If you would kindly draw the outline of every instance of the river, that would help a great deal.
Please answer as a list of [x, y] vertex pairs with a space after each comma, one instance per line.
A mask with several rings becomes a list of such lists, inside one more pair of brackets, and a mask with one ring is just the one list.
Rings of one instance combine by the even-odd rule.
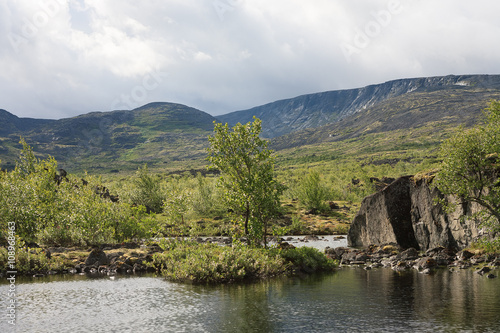
[[[173, 283], [151, 276], [125, 276], [93, 278], [79, 275], [54, 276], [18, 279], [17, 286], [16, 326], [11, 326], [3, 315], [0, 319], [0, 332], [228, 332], [464, 332], [497, 332], [500, 325], [500, 278], [489, 279], [470, 270], [451, 272], [445, 269], [431, 275], [420, 274], [413, 270], [400, 273], [384, 268], [367, 271], [359, 268], [343, 267], [330, 274], [275, 279], [265, 282], [240, 285], [203, 286]], [[3, 310], [8, 285], [3, 281], [0, 290]]]

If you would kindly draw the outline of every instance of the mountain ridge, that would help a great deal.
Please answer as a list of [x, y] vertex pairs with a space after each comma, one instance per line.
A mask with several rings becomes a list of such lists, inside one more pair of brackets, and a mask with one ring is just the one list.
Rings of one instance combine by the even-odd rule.
[[218, 120], [234, 125], [238, 122], [245, 123], [249, 121], [255, 116], [263, 120], [263, 136], [267, 138], [273, 138], [296, 131], [310, 128], [314, 128], [337, 122], [349, 116], [373, 106], [389, 98], [400, 96], [420, 90], [430, 91], [450, 88], [471, 87], [482, 89], [500, 89], [500, 75], [450, 75], [430, 77], [399, 79], [371, 85], [360, 88], [341, 90], [336, 90], [303, 95], [297, 97], [276, 101], [249, 109], [232, 112], [224, 115], [217, 116]]
[[150, 103], [132, 110], [96, 111], [69, 118], [54, 120], [20, 118], [4, 110], [0, 110], [0, 157], [4, 167], [12, 168], [19, 152], [19, 137], [23, 136], [39, 155], [53, 155], [65, 167], [81, 170], [94, 168], [103, 170], [134, 169], [145, 163], [152, 165], [174, 167], [188, 163], [198, 167], [204, 164], [205, 149], [208, 145], [207, 136], [213, 132], [213, 121], [227, 122], [231, 125], [251, 121], [254, 115], [263, 120], [263, 137], [270, 138], [273, 149], [280, 150], [302, 146], [353, 140], [369, 134], [426, 127], [428, 132], [441, 127], [444, 131], [462, 124], [467, 126], [478, 122], [482, 111], [490, 99], [500, 99], [500, 75], [452, 75], [440, 77], [401, 79], [354, 89], [338, 90], [304, 95], [214, 117], [203, 111], [179, 103], [158, 102]]
[[500, 90], [494, 89], [479, 92], [465, 87], [458, 90], [437, 90], [430, 92], [415, 92], [411, 94], [393, 97], [365, 110], [365, 112], [355, 113], [339, 121], [314, 128], [310, 128], [293, 132], [271, 139], [272, 149], [279, 150], [308, 145], [349, 140], [370, 134], [389, 132], [399, 130], [412, 130], [432, 126], [434, 131], [461, 126], [469, 127], [480, 122], [484, 119], [483, 112], [491, 99], [500, 99]]
[[212, 131], [215, 118], [205, 112], [178, 103], [156, 102], [131, 110], [119, 110], [104, 112], [92, 112], [74, 117], [37, 123], [35, 127], [28, 127], [24, 130], [15, 124], [20, 118], [5, 111], [0, 116], [10, 120], [8, 126], [1, 125], [0, 155], [5, 162], [11, 162], [4, 166], [12, 168], [16, 155], [15, 148], [20, 136], [24, 137], [38, 154], [51, 154], [66, 167], [79, 169], [96, 167], [123, 168], [127, 163], [135, 167], [147, 162], [160, 163], [170, 160], [197, 159], [201, 157], [200, 145]]

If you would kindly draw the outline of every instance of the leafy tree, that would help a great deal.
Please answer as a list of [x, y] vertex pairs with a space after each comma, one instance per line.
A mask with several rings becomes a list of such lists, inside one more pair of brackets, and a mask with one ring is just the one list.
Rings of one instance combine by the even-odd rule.
[[442, 168], [437, 175], [436, 180], [438, 188], [445, 194], [457, 195], [462, 201], [475, 202], [485, 208], [480, 213], [488, 224], [498, 230], [500, 223], [500, 181], [499, 177], [500, 169], [500, 101], [492, 101], [486, 112], [487, 120], [485, 124], [467, 130], [460, 128], [453, 137], [444, 142], [441, 148], [441, 154], [443, 158]]
[[235, 213], [236, 221], [242, 224], [245, 234], [252, 244], [258, 244], [263, 240], [265, 247], [269, 220], [277, 215], [280, 205], [279, 198], [284, 188], [275, 180], [274, 165], [274, 159], [271, 155], [272, 151], [267, 148], [268, 142], [260, 138], [261, 128], [261, 120], [254, 116], [254, 121], [243, 125], [239, 123], [230, 129], [228, 124], [214, 123], [214, 135], [209, 138], [208, 158], [212, 168], [221, 170], [221, 175], [218, 184], [224, 191], [225, 198], [231, 210]]

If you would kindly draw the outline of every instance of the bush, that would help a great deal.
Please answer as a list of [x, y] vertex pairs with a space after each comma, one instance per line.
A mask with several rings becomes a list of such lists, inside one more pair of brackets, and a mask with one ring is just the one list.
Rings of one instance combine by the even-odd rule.
[[336, 267], [335, 262], [327, 257], [317, 249], [309, 247], [299, 247], [297, 248], [283, 250], [281, 254], [284, 259], [292, 265], [294, 272], [311, 273], [323, 271], [330, 271]]
[[148, 212], [161, 213], [163, 209], [163, 203], [166, 198], [165, 194], [157, 177], [150, 175], [146, 164], [141, 168], [138, 169], [134, 183], [135, 187], [131, 196], [132, 202], [137, 205], [142, 205], [147, 208]]
[[40, 160], [34, 157], [30, 147], [22, 140], [24, 147], [21, 160], [15, 170], [11, 172], [0, 172], [0, 224], [1, 238], [6, 239], [7, 224], [11, 221], [15, 223], [17, 235], [27, 242], [41, 242], [47, 245], [94, 245], [148, 236], [151, 226], [148, 221], [146, 212], [124, 203], [116, 203], [102, 197], [96, 189], [100, 188], [100, 180], [87, 175], [85, 182], [76, 179], [69, 175], [62, 176], [57, 174], [57, 162], [51, 157], [45, 160]]
[[216, 185], [215, 179], [204, 177], [199, 174], [196, 176], [197, 185], [193, 195], [192, 202], [192, 206], [194, 211], [201, 216], [208, 217], [223, 215], [226, 213], [227, 209], [224, 204], [222, 198], [223, 195], [220, 190]]
[[287, 265], [281, 257], [261, 248], [252, 248], [242, 245], [230, 247], [223, 247], [213, 244], [201, 244], [189, 242], [169, 241], [162, 244], [166, 252], [153, 255], [153, 265], [161, 270], [162, 275], [170, 280], [175, 281], [198, 283], [227, 283], [272, 277], [282, 274], [286, 271]]
[[312, 210], [317, 212], [321, 212], [326, 211], [328, 207], [325, 202], [328, 198], [329, 191], [322, 183], [319, 173], [315, 171], [311, 171], [302, 181], [300, 185], [299, 194], [299, 199], [306, 209]]

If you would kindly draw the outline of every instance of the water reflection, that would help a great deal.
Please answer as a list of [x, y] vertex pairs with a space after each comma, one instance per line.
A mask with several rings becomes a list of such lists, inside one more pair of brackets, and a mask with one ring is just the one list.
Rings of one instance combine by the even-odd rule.
[[[332, 274], [282, 279], [247, 285], [199, 286], [169, 283], [160, 278], [148, 277], [119, 277], [115, 279], [88, 279], [84, 277], [53, 277], [37, 283], [18, 282], [18, 311], [17, 332], [87, 332], [91, 331], [110, 332], [365, 332], [410, 332], [467, 331], [494, 332], [500, 324], [500, 279], [488, 279], [468, 270], [455, 273], [444, 270], [429, 276], [412, 271], [397, 273], [389, 269], [379, 269], [367, 271], [361, 269], [343, 268]], [[0, 332], [11, 332], [10, 328], [4, 319], [0, 323]], [[8, 286], [4, 284], [0, 286], [0, 297], [4, 297]]]

